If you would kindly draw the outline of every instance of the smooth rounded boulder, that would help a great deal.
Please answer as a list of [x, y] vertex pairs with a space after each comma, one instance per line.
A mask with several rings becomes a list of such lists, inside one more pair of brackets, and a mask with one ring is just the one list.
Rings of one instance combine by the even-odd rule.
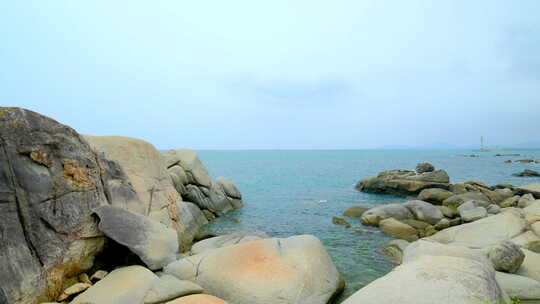
[[436, 188], [428, 188], [430, 189], [425, 189], [420, 192], [417, 199], [431, 203], [440, 205], [446, 199], [454, 195], [456, 195], [455, 194], [447, 190]]
[[282, 239], [277, 238], [258, 240], [239, 244], [208, 251], [173, 262], [164, 268], [164, 272], [173, 275], [182, 280], [190, 280], [200, 285], [209, 293], [232, 303], [239, 304], [265, 303], [282, 304], [290, 303], [305, 304], [326, 304], [332, 297], [343, 289], [344, 283], [340, 275], [321, 242], [315, 236], [301, 235]]
[[379, 226], [382, 231], [391, 236], [395, 238], [402, 239], [411, 242], [416, 240], [419, 238], [418, 233], [415, 228], [405, 223], [399, 221], [393, 218], [388, 218], [380, 221]]
[[371, 225], [378, 226], [380, 221], [388, 218], [401, 219], [412, 219], [413, 217], [412, 213], [404, 205], [400, 204], [387, 204], [374, 207], [364, 212], [361, 217], [361, 222], [365, 225]]
[[444, 216], [439, 208], [429, 203], [419, 200], [412, 200], [405, 203], [405, 207], [409, 209], [413, 215], [415, 219], [426, 222], [432, 225], [437, 224]]
[[495, 270], [504, 272], [513, 273], [517, 271], [524, 261], [525, 255], [521, 250], [519, 246], [510, 241], [505, 241], [487, 249], [487, 255], [493, 265]]
[[495, 272], [489, 265], [465, 258], [442, 256], [432, 256], [426, 255], [403, 264], [395, 269], [385, 276], [376, 280], [358, 291], [341, 304], [457, 304], [480, 304], [485, 302], [503, 304], [507, 298], [505, 293], [500, 288], [495, 278]]
[[267, 234], [263, 232], [235, 232], [224, 235], [208, 238], [195, 243], [190, 250], [192, 255], [200, 254], [206, 251], [233, 245], [246, 242], [263, 239], [270, 238]]

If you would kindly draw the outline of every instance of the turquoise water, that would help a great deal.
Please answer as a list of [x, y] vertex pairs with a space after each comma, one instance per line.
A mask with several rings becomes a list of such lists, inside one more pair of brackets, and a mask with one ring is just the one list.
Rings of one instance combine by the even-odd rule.
[[[332, 224], [332, 217], [341, 215], [344, 210], [353, 205], [358, 204], [369, 207], [394, 202], [405, 202], [405, 198], [389, 195], [366, 194], [354, 191], [354, 185], [358, 179], [375, 175], [381, 171], [389, 169], [413, 169], [418, 162], [429, 161], [437, 167], [448, 171], [452, 182], [478, 179], [488, 184], [507, 183], [518, 185], [540, 181], [540, 178], [518, 178], [510, 175], [526, 168], [540, 171], [540, 164], [502, 163], [507, 159], [533, 158], [540, 159], [540, 151], [478, 152], [479, 158], [462, 157], [457, 155], [475, 153], [470, 151], [434, 151], [344, 150], [278, 150], [274, 151], [198, 151], [200, 157], [207, 166], [213, 177], [226, 176], [240, 188], [246, 203], [245, 207], [230, 213], [210, 224], [207, 229], [211, 231], [263, 231], [274, 237], [284, 237], [300, 234], [311, 234], [317, 236], [326, 246], [336, 265], [348, 282], [343, 298], [390, 271], [393, 267], [377, 250], [391, 239], [375, 228], [362, 226], [357, 219], [346, 218], [356, 229], [347, 229]], [[494, 157], [498, 153], [522, 153], [521, 157]], [[240, 223], [232, 222], [233, 218], [239, 219]]]

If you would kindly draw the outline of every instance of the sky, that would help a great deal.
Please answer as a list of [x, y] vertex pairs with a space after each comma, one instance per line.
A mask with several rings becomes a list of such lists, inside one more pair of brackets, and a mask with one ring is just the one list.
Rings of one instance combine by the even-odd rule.
[[367, 149], [390, 146], [423, 146], [440, 143], [457, 146], [478, 145], [480, 136], [484, 136], [487, 147], [540, 141], [540, 1], [459, 1], [304, 0], [242, 1], [61, 1], [24, 1], [0, 1], [0, 105], [23, 107], [51, 117], [85, 134], [130, 136], [147, 140], [160, 149], [187, 147], [197, 149]]

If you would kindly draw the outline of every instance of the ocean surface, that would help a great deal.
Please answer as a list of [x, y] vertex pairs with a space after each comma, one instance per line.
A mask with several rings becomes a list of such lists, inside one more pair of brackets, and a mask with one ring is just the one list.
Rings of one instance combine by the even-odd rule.
[[[274, 237], [285, 237], [301, 234], [313, 234], [322, 240], [339, 270], [346, 278], [347, 286], [342, 299], [390, 271], [394, 266], [379, 253], [379, 248], [391, 239], [376, 228], [364, 226], [355, 218], [346, 218], [355, 228], [349, 229], [332, 224], [332, 216], [340, 216], [344, 210], [353, 205], [371, 207], [383, 204], [405, 202], [407, 198], [390, 195], [369, 194], [357, 192], [353, 187], [359, 179], [376, 175], [381, 171], [391, 169], [414, 169], [418, 162], [429, 161], [438, 169], [447, 170], [452, 183], [477, 179], [489, 185], [504, 183], [519, 185], [540, 181], [540, 178], [521, 178], [510, 175], [525, 169], [540, 170], [540, 164], [503, 163], [508, 159], [514, 160], [524, 158], [540, 159], [540, 151], [507, 151], [473, 152], [469, 150], [435, 150], [427, 151], [405, 150], [283, 150], [213, 151], [197, 151], [213, 177], [225, 176], [238, 186], [246, 203], [244, 208], [231, 212], [208, 225], [206, 230], [223, 232], [242, 231], [263, 231]], [[519, 157], [494, 156], [509, 153], [521, 153]], [[460, 155], [480, 155], [473, 158]]]

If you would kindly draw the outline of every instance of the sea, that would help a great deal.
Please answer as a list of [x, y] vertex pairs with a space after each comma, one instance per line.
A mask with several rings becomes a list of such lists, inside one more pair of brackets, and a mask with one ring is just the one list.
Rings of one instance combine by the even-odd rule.
[[[417, 163], [428, 161], [437, 168], [448, 171], [452, 183], [471, 180], [479, 180], [489, 185], [503, 183], [517, 185], [540, 182], [540, 178], [530, 177], [515, 177], [511, 175], [525, 169], [540, 170], [540, 164], [507, 163], [503, 161], [527, 158], [540, 159], [540, 151], [495, 151], [477, 152], [470, 150], [251, 150], [234, 151], [230, 150], [206, 150], [197, 151], [201, 159], [207, 166], [212, 177], [224, 176], [235, 183], [242, 193], [245, 207], [231, 212], [209, 224], [206, 229], [213, 232], [262, 231], [273, 237], [286, 237], [303, 234], [315, 235], [323, 242], [337, 267], [346, 280], [347, 286], [338, 303], [359, 289], [389, 272], [394, 266], [379, 253], [380, 247], [392, 239], [376, 228], [363, 226], [357, 218], [345, 218], [353, 227], [348, 229], [332, 223], [332, 216], [341, 216], [342, 212], [353, 205], [372, 207], [383, 204], [402, 203], [411, 198], [389, 195], [361, 193], [353, 187], [359, 179], [375, 176], [383, 170], [396, 169], [414, 169]], [[495, 156], [495, 155], [517, 153], [521, 156]]]

